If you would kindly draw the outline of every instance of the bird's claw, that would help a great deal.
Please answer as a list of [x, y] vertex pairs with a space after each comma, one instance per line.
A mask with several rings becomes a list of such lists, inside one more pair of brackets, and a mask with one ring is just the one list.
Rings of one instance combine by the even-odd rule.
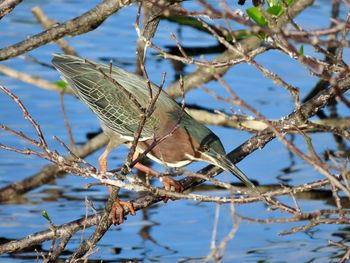
[[[165, 190], [170, 191], [174, 191], [178, 193], [182, 193], [184, 189], [182, 185], [177, 181], [173, 179], [168, 176], [162, 176], [161, 179], [161, 183], [162, 181]], [[166, 203], [167, 203], [169, 199], [168, 195], [167, 197], [166, 195], [163, 200], [165, 204]], [[171, 200], [175, 201], [175, 198], [171, 198]]]
[[[131, 202], [127, 202], [118, 200], [113, 203], [111, 211], [112, 217], [112, 222], [114, 225], [118, 224], [118, 225], [123, 223], [124, 221], [125, 211], [124, 206], [126, 206], [128, 210], [131, 215], [135, 215], [136, 213], [133, 205]], [[118, 220], [117, 217], [117, 213], [118, 215]]]

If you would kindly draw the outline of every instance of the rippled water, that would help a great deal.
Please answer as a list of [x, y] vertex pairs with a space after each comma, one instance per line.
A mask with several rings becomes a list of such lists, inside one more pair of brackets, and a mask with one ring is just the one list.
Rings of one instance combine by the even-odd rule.
[[[119, 261], [130, 260], [165, 262], [180, 260], [200, 259], [209, 254], [216, 204], [187, 201], [177, 201], [166, 204], [160, 203], [142, 211], [131, 217], [122, 226], [112, 227], [99, 243], [97, 252], [91, 256], [91, 260]], [[223, 261], [270, 262], [329, 262], [338, 251], [327, 246], [327, 240], [348, 238], [348, 227], [324, 226], [289, 236], [278, 236], [281, 232], [301, 223], [285, 225], [277, 224], [266, 225], [241, 221], [233, 238], [227, 245]], [[56, 225], [82, 217], [85, 213], [85, 198], [93, 201], [96, 208], [102, 208], [108, 194], [104, 187], [95, 187], [86, 191], [82, 187], [93, 180], [67, 175], [28, 193], [22, 198], [0, 205], [0, 238], [18, 239], [34, 232], [47, 229], [47, 222], [41, 215], [41, 210], [46, 210]], [[135, 69], [135, 53], [136, 33], [133, 27], [137, 10], [134, 5], [115, 14], [96, 30], [86, 35], [67, 39], [80, 55], [95, 60], [108, 60], [113, 57], [115, 64], [131, 71]], [[9, 15], [0, 21], [0, 46], [4, 47], [41, 31], [30, 11], [33, 6], [40, 5], [48, 16], [61, 22], [76, 16], [94, 6], [98, 1], [79, 1], [24, 1]], [[292, 166], [289, 154], [277, 141], [273, 141], [262, 150], [252, 154], [239, 164], [240, 168], [261, 184], [271, 184], [281, 182], [276, 177], [297, 184], [322, 177], [298, 159]], [[268, 118], [279, 118], [291, 112], [293, 104], [285, 90], [275, 86], [249, 65], [237, 65], [224, 77], [242, 98], [261, 110]], [[64, 141], [68, 141], [57, 94], [37, 88], [0, 74], [0, 82], [19, 96], [43, 130], [52, 149], [64, 150], [51, 138], [54, 134]], [[0, 150], [0, 187], [38, 172], [47, 162], [36, 157], [20, 155]], [[301, 66], [275, 51], [258, 57], [258, 61], [280, 74], [288, 81], [300, 88], [304, 96], [316, 82]], [[86, 133], [99, 131], [99, 123], [92, 113], [79, 101], [69, 96], [65, 96], [65, 103], [75, 140], [80, 143], [86, 141]], [[155, 41], [160, 46], [173, 45], [168, 33], [182, 31], [184, 46], [208, 46], [216, 43], [208, 35], [162, 20]], [[0, 122], [34, 136], [35, 132], [24, 119], [14, 103], [4, 95], [0, 95]], [[18, 70], [42, 77], [50, 81], [57, 81], [60, 75], [54, 70], [16, 58], [1, 63]], [[150, 79], [159, 84], [163, 70], [167, 72], [167, 85], [175, 79], [175, 73], [170, 62], [159, 59], [153, 51], [149, 51], [147, 66]], [[328, 26], [329, 22], [322, 18], [330, 13], [328, 1], [316, 1], [316, 5], [296, 19], [307, 23], [309, 28]], [[211, 127], [220, 137], [228, 151], [250, 137], [248, 133], [230, 129]], [[230, 110], [231, 105], [216, 101], [198, 88], [186, 95], [186, 103], [198, 103], [225, 110]], [[236, 206], [236, 212], [243, 216], [263, 218], [282, 216], [275, 212], [268, 212], [263, 204]], [[217, 237], [218, 243], [226, 236], [232, 227], [232, 220], [229, 206], [221, 205]], [[306, 195], [299, 198], [300, 205], [309, 211], [317, 207], [330, 208], [334, 206], [330, 198]], [[55, 44], [50, 44], [28, 53], [41, 61], [49, 63], [53, 52], [61, 52]], [[34, 252], [0, 256], [1, 262], [31, 262], [37, 257]], [[322, 149], [326, 146], [332, 149], [335, 145], [332, 137], [324, 134], [314, 134], [313, 141]], [[111, 154], [110, 167], [121, 165], [127, 153], [126, 148], [122, 147]], [[16, 147], [26, 147], [23, 143], [0, 130], [1, 141]], [[225, 92], [215, 82], [205, 85], [223, 96]], [[217, 190], [201, 188], [198, 193], [216, 195], [225, 194]], [[81, 233], [66, 248], [71, 252], [79, 245]], [[95, 165], [101, 150], [86, 159]], [[188, 167], [195, 170], [204, 166], [200, 162]], [[47, 250], [51, 244], [47, 241], [41, 249]], [[219, 177], [230, 181], [230, 175], [224, 174]], [[185, 72], [192, 72], [195, 67], [187, 66]], [[133, 197], [135, 194], [125, 193], [125, 197]], [[154, 164], [154, 169], [163, 169], [158, 165]], [[292, 172], [286, 173], [285, 168], [291, 168]], [[194, 5], [191, 1], [184, 5]], [[86, 230], [86, 238], [91, 230]]]

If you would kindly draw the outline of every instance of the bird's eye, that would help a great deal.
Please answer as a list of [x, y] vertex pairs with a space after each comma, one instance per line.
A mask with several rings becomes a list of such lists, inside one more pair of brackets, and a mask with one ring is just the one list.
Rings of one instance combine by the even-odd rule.
[[203, 148], [204, 151], [207, 152], [209, 151], [209, 147], [206, 145], [204, 145]]

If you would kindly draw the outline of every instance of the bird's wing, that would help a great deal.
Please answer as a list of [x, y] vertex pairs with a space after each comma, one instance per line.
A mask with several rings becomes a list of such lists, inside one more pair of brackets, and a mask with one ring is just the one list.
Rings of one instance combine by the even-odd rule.
[[[145, 107], [144, 102], [148, 99], [143, 95], [146, 92], [137, 90], [137, 86], [129, 87], [129, 81], [120, 78], [127, 77], [133, 81], [134, 74], [129, 76], [121, 73], [115, 74], [114, 69], [111, 75], [109, 66], [101, 65], [87, 60], [72, 56], [64, 55], [55, 55], [52, 61], [53, 65], [59, 70], [63, 78], [75, 92], [78, 97], [86, 103], [89, 107], [98, 117], [104, 125], [126, 138], [133, 138], [134, 134], [138, 127], [143, 113], [142, 107]], [[146, 123], [142, 131], [141, 138], [143, 140], [152, 138], [157, 126], [157, 119], [151, 117]], [[140, 83], [133, 83], [137, 85]]]

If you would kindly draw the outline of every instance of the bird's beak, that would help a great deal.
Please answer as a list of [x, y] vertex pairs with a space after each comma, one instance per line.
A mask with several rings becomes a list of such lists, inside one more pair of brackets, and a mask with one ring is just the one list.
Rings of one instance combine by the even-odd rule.
[[247, 186], [251, 188], [255, 188], [254, 184], [250, 181], [246, 175], [234, 164], [228, 159], [225, 155], [215, 154], [215, 156], [211, 155], [212, 159], [216, 160], [214, 164], [222, 169], [230, 172], [235, 176], [242, 182]]

